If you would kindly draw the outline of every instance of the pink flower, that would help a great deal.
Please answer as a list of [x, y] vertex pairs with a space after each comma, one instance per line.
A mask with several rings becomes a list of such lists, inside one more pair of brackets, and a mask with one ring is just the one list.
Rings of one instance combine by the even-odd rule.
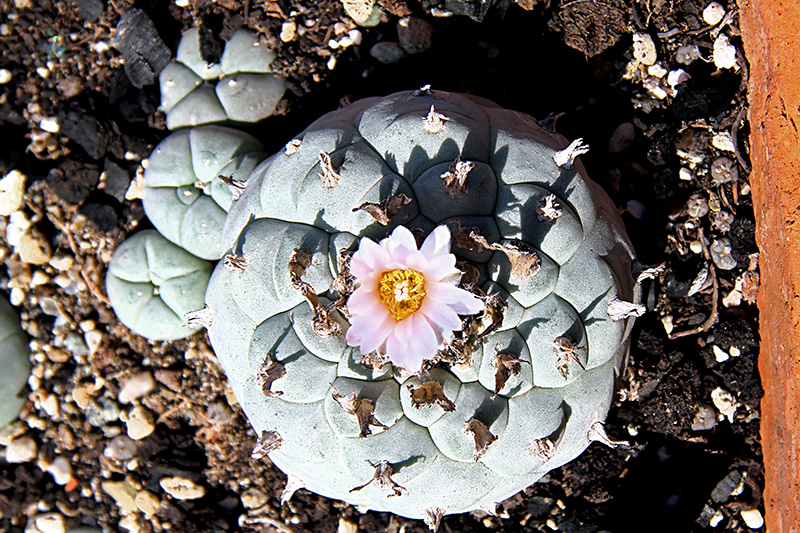
[[411, 231], [400, 225], [389, 236], [378, 244], [368, 238], [361, 238], [358, 251], [352, 257], [350, 270], [360, 284], [347, 300], [351, 323], [345, 338], [349, 345], [359, 347], [363, 354], [375, 351], [386, 355], [392, 364], [418, 374], [425, 359], [431, 359], [456, 330], [462, 327], [459, 315], [475, 314], [483, 310], [483, 303], [473, 294], [457, 287], [462, 272], [455, 268], [456, 258], [450, 251], [450, 230], [445, 226], [438, 226], [426, 239], [419, 250]]

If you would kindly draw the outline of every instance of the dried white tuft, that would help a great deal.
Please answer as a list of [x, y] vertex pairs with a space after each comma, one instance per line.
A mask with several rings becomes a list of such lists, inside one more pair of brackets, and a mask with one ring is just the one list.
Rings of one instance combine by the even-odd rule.
[[190, 328], [204, 327], [209, 328], [213, 322], [213, 315], [211, 309], [206, 305], [201, 309], [189, 312], [184, 315], [185, 322], [184, 326]]
[[536, 439], [532, 441], [528, 448], [528, 452], [533, 456], [543, 461], [549, 460], [554, 454], [556, 450], [556, 445], [550, 438], [546, 437], [544, 438]]
[[619, 321], [631, 317], [638, 317], [643, 315], [646, 311], [646, 307], [643, 305], [625, 301], [618, 298], [619, 297], [614, 297], [608, 304], [607, 309], [607, 313], [613, 321]]
[[428, 96], [432, 95], [431, 86], [430, 84], [426, 84], [413, 92], [411, 96], [417, 97], [424, 96]]
[[716, 39], [713, 45], [713, 59], [715, 66], [719, 69], [738, 69], [736, 54], [736, 49], [731, 43], [727, 35], [721, 33]]
[[442, 516], [443, 516], [444, 512], [441, 508], [437, 507], [432, 507], [424, 510], [424, 522], [429, 528], [434, 533], [438, 530]]
[[223, 258], [223, 263], [225, 267], [229, 270], [240, 274], [245, 270], [248, 264], [248, 260], [243, 254], [239, 254], [231, 252], [228, 252]]
[[300, 489], [305, 487], [305, 483], [301, 479], [294, 475], [290, 473], [288, 475], [285, 487], [281, 494], [280, 499], [281, 505], [288, 503], [291, 498], [296, 491]]
[[319, 157], [320, 164], [322, 171], [318, 173], [322, 180], [323, 187], [328, 188], [332, 188], [338, 185], [340, 178], [340, 174], [334, 169], [330, 155], [325, 152], [320, 152]]
[[434, 105], [431, 105], [428, 115], [423, 120], [423, 128], [428, 132], [434, 134], [442, 132], [445, 126], [445, 123], [451, 119], [440, 113], [436, 112]]
[[562, 216], [561, 205], [557, 202], [557, 198], [555, 194], [550, 194], [542, 199], [539, 203], [537, 209], [537, 217], [542, 222], [550, 223]]
[[577, 157], [586, 153], [589, 151], [589, 146], [584, 144], [582, 138], [577, 138], [566, 148], [553, 154], [553, 159], [558, 167], [569, 170], [573, 168], [574, 162]]
[[252, 459], [262, 459], [270, 452], [281, 447], [283, 440], [279, 433], [276, 431], [272, 431], [264, 430], [258, 440], [251, 454]]
[[293, 139], [286, 144], [284, 148], [284, 153], [288, 156], [293, 155], [297, 153], [302, 143], [302, 139]]
[[617, 441], [610, 439], [605, 430], [603, 422], [597, 421], [590, 426], [587, 437], [591, 442], [599, 442], [611, 448], [615, 448], [618, 446], [627, 446], [630, 444], [625, 441]]

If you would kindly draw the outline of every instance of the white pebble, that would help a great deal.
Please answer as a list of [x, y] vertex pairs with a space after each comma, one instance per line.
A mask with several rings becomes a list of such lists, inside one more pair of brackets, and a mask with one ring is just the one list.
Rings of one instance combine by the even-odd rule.
[[87, 347], [90, 355], [94, 355], [102, 342], [103, 338], [103, 333], [96, 329], [88, 331], [84, 334], [84, 340]]
[[293, 40], [296, 36], [297, 24], [293, 21], [285, 21], [281, 27], [280, 38], [282, 42], [289, 42]]
[[120, 508], [121, 514], [128, 514], [138, 511], [135, 501], [136, 491], [127, 481], [102, 481], [101, 486], [102, 490], [114, 500]]
[[724, 34], [721, 33], [714, 42], [713, 49], [713, 59], [715, 66], [719, 69], [726, 69], [737, 68], [736, 49], [730, 42], [729, 38]]
[[686, 45], [678, 48], [675, 54], [675, 58], [677, 62], [686, 65], [690, 64], [697, 59], [701, 57], [699, 49], [696, 45]]
[[134, 400], [145, 396], [151, 392], [156, 386], [155, 380], [150, 372], [143, 372], [128, 377], [124, 381], [122, 385], [118, 396], [118, 400], [123, 403], [130, 403]]
[[40, 67], [36, 69], [37, 74], [41, 77], [46, 79], [50, 76], [50, 72], [47, 68], [41, 67]]
[[189, 479], [181, 477], [174, 477], [168, 476], [160, 479], [159, 484], [165, 492], [169, 494], [174, 498], [178, 500], [188, 500], [200, 498], [204, 496], [206, 492], [203, 486], [198, 485]]
[[72, 478], [72, 468], [70, 462], [63, 456], [55, 457], [55, 459], [51, 465], [47, 466], [46, 471], [51, 474], [55, 482], [59, 485], [66, 485]]
[[50, 394], [41, 402], [41, 407], [50, 418], [57, 419], [60, 415], [60, 411], [58, 397], [54, 394]]
[[713, 516], [711, 518], [709, 522], [710, 527], [715, 528], [716, 528], [719, 523], [724, 519], [724, 515], [721, 511], [717, 510]]
[[25, 529], [26, 533], [66, 533], [66, 524], [63, 515], [54, 512], [52, 513], [47, 513], [36, 516], [31, 519], [28, 525]]
[[155, 429], [155, 425], [151, 416], [143, 406], [136, 406], [129, 412], [125, 421], [127, 429], [127, 435], [134, 440], [140, 440], [152, 434]]
[[720, 150], [735, 153], [735, 149], [731, 135], [729, 132], [718, 132], [713, 135], [712, 140], [712, 146]]
[[682, 167], [679, 171], [679, 179], [686, 181], [691, 181], [693, 178], [692, 172], [688, 168]]
[[654, 65], [657, 59], [657, 53], [655, 44], [649, 34], [642, 33], [636, 33], [633, 37], [633, 55], [635, 60], [645, 65]]
[[189, 0], [175, 0], [176, 7], [177, 6], [183, 8], [183, 7], [187, 7], [189, 4], [190, 3]]
[[11, 81], [12, 77], [12, 73], [9, 70], [5, 69], [0, 69], [0, 84], [5, 84]]
[[716, 345], [713, 345], [712, 350], [714, 354], [715, 358], [717, 362], [723, 362], [729, 359], [730, 355], [726, 352]]
[[711, 398], [713, 403], [719, 412], [724, 416], [733, 424], [733, 418], [739, 405], [736, 401], [731, 393], [720, 387], [718, 387], [711, 392]]
[[104, 450], [103, 455], [108, 458], [119, 461], [126, 461], [131, 459], [136, 456], [138, 447], [135, 441], [126, 435], [119, 435], [111, 440]]
[[5, 458], [8, 463], [23, 463], [31, 461], [36, 458], [38, 451], [38, 446], [35, 440], [29, 436], [23, 436], [13, 440], [6, 448], [5, 453]]
[[666, 68], [659, 64], [655, 64], [648, 67], [647, 71], [650, 76], [654, 76], [658, 78], [663, 78], [668, 72]]
[[4, 216], [8, 216], [19, 210], [22, 205], [25, 189], [26, 176], [17, 170], [12, 170], [3, 177], [0, 181], [0, 215]]
[[138, 508], [145, 516], [148, 520], [157, 513], [161, 506], [161, 502], [157, 496], [148, 490], [141, 490], [136, 494], [135, 501]]
[[38, 126], [43, 130], [52, 133], [58, 133], [60, 130], [60, 126], [56, 117], [49, 117], [41, 120]]
[[742, 510], [740, 513], [741, 516], [746, 525], [751, 529], [760, 529], [764, 524], [764, 520], [761, 514], [758, 509], [751, 509], [749, 510]]
[[734, 346], [730, 347], [729, 352], [732, 357], [739, 357], [741, 354], [741, 350], [736, 347], [732, 347]]
[[713, 26], [721, 21], [725, 14], [725, 10], [723, 6], [716, 2], [712, 2], [703, 10], [703, 18], [706, 23]]

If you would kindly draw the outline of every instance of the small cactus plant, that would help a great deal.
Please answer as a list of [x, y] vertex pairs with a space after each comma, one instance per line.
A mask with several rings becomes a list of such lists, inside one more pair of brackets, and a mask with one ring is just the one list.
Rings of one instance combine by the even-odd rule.
[[166, 114], [167, 127], [171, 130], [189, 126], [229, 121], [238, 122], [257, 122], [272, 115], [285, 90], [285, 82], [271, 73], [270, 66], [276, 55], [266, 50], [255, 33], [246, 29], [237, 30], [225, 46], [220, 62], [211, 64], [204, 59], [201, 52], [200, 28], [193, 28], [185, 32], [179, 44], [176, 60], [163, 69], [159, 76], [161, 95], [161, 108]]
[[144, 175], [145, 187], [143, 206], [149, 219], [163, 236], [202, 259], [217, 260], [222, 256], [222, 230], [229, 207], [255, 165], [264, 158], [263, 146], [252, 136], [234, 129], [220, 126], [200, 126], [175, 132], [162, 141], [151, 153]]
[[21, 393], [27, 383], [31, 368], [29, 357], [30, 352], [27, 337], [20, 326], [19, 317], [10, 304], [5, 298], [0, 298], [0, 367], [3, 371], [0, 375], [0, 428], [5, 426], [16, 418], [26, 399]]
[[133, 235], [117, 247], [109, 264], [106, 279], [106, 293], [119, 320], [135, 333], [152, 340], [174, 340], [186, 337], [199, 330], [200, 326], [187, 327], [185, 315], [203, 307], [204, 294], [212, 269], [211, 263], [194, 256], [166, 239], [155, 230], [144, 230]]
[[297, 486], [359, 506], [425, 520], [433, 528], [443, 514], [464, 512], [502, 501], [581, 453], [592, 440], [607, 440], [602, 425], [612, 399], [614, 379], [628, 351], [630, 326], [639, 309], [636, 300], [631, 268], [633, 253], [614, 205], [574, 158], [586, 148], [545, 131], [531, 118], [476, 97], [424, 89], [359, 101], [322, 117], [252, 172], [245, 191], [228, 212], [222, 246], [229, 250], [212, 275], [206, 296], [210, 339], [244, 410], [260, 438], [253, 456], [266, 455], [288, 475], [287, 497]]

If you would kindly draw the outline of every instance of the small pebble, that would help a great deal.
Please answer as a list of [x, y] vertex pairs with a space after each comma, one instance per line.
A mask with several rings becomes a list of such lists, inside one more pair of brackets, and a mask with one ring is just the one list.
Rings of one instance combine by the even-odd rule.
[[706, 215], [709, 211], [709, 206], [706, 197], [701, 192], [696, 192], [691, 195], [687, 201], [686, 209], [689, 216], [695, 218], [700, 218]]
[[7, 69], [0, 69], [0, 84], [6, 84], [11, 81], [12, 77], [12, 72]]
[[723, 6], [716, 2], [712, 2], [707, 5], [703, 12], [703, 20], [708, 24], [712, 26], [717, 24], [721, 21], [725, 14], [725, 10]]
[[69, 270], [73, 266], [74, 262], [74, 257], [67, 255], [55, 255], [50, 259], [49, 264], [54, 268], [58, 270], [63, 272]]
[[696, 45], [686, 45], [678, 48], [675, 54], [675, 58], [677, 62], [686, 65], [690, 64], [701, 57], [699, 49]]
[[150, 435], [154, 432], [155, 428], [152, 417], [144, 407], [140, 406], [136, 406], [129, 412], [125, 421], [128, 436], [134, 440], [140, 440]]
[[205, 495], [206, 491], [204, 487], [196, 484], [191, 480], [183, 477], [171, 476], [160, 478], [159, 484], [165, 492], [169, 494], [174, 498], [178, 500], [189, 500], [201, 498]]
[[635, 60], [647, 66], [654, 65], [657, 59], [657, 53], [655, 44], [649, 34], [642, 33], [635, 33], [633, 37], [633, 55]]
[[379, 62], [385, 64], [391, 64], [396, 63], [402, 59], [407, 55], [405, 51], [398, 43], [392, 42], [379, 42], [372, 46], [370, 50], [370, 55]]
[[123, 514], [129, 514], [137, 511], [138, 508], [135, 502], [136, 490], [126, 481], [102, 481], [101, 486], [102, 490], [114, 500], [120, 508]]
[[730, 358], [729, 354], [716, 345], [713, 345], [712, 350], [714, 354], [715, 358], [717, 362], [722, 362], [726, 361]]
[[749, 510], [744, 510], [740, 511], [740, 515], [747, 526], [751, 529], [760, 529], [764, 524], [764, 520], [759, 510], [757, 509], [751, 509]]
[[713, 45], [713, 60], [716, 67], [720, 69], [730, 69], [738, 67], [736, 55], [736, 48], [731, 44], [729, 39], [726, 35], [721, 33], [716, 39]]
[[431, 48], [433, 41], [433, 33], [434, 29], [432, 24], [426, 20], [416, 17], [404, 17], [399, 20], [397, 24], [397, 33], [400, 46], [410, 54], [415, 54], [423, 52]]
[[17, 170], [12, 170], [0, 180], [0, 215], [5, 216], [9, 216], [14, 212], [19, 210], [22, 205], [25, 191], [25, 186], [26, 176]]
[[338, 522], [337, 533], [358, 533], [358, 524], [350, 520], [345, 519], [344, 517], [340, 517]]
[[25, 533], [66, 533], [66, 523], [63, 515], [54, 512], [52, 513], [46, 513], [33, 517], [25, 529]]
[[157, 495], [147, 490], [143, 490], [136, 493], [135, 502], [139, 510], [144, 514], [145, 518], [149, 519], [157, 513], [161, 506], [161, 502]]
[[60, 126], [56, 117], [48, 117], [40, 121], [39, 126], [41, 129], [50, 133], [58, 133], [60, 130]]
[[629, 122], [625, 122], [617, 126], [609, 139], [608, 150], [613, 153], [617, 153], [621, 152], [629, 146], [635, 137], [635, 129], [633, 123]]
[[289, 42], [293, 40], [296, 36], [297, 24], [293, 21], [285, 21], [281, 27], [280, 38], [282, 42]]
[[67, 484], [72, 478], [72, 468], [70, 463], [64, 456], [57, 456], [51, 465], [47, 466], [46, 471], [50, 473], [56, 483], [62, 486]]
[[42, 408], [49, 417], [55, 419], [60, 417], [60, 413], [59, 402], [58, 397], [54, 394], [50, 394], [42, 401], [41, 406]]
[[709, 522], [710, 527], [715, 528], [719, 525], [719, 524], [724, 518], [724, 514], [719, 510], [717, 510], [713, 516], [711, 518]]
[[189, 0], [175, 0], [175, 5], [182, 8], [188, 6], [190, 2]]
[[706, 431], [714, 428], [717, 423], [716, 413], [712, 407], [705, 405], [700, 405], [692, 422], [691, 429], [694, 431]]
[[693, 175], [690, 169], [683, 167], [679, 170], [679, 179], [683, 180], [684, 181], [690, 181], [693, 179]]
[[718, 387], [711, 392], [712, 401], [719, 412], [724, 416], [733, 424], [733, 418], [739, 405], [735, 400], [731, 393], [720, 387]]
[[36, 441], [30, 436], [26, 435], [15, 439], [5, 448], [5, 458], [8, 463], [23, 463], [32, 461], [36, 458], [38, 451], [38, 446]]
[[242, 505], [247, 509], [256, 509], [265, 505], [269, 498], [261, 491], [257, 489], [247, 489], [241, 496]]
[[110, 440], [103, 453], [107, 458], [119, 461], [126, 461], [135, 457], [138, 450], [138, 447], [135, 441], [126, 435], [120, 435]]
[[121, 386], [118, 399], [121, 403], [130, 403], [134, 400], [144, 397], [148, 394], [155, 388], [156, 384], [155, 380], [150, 372], [143, 372], [127, 377], [124, 381]]
[[712, 146], [720, 150], [729, 152], [734, 153], [735, 149], [732, 138], [730, 132], [718, 132], [713, 135], [712, 140]]
[[31, 229], [20, 237], [17, 247], [21, 261], [25, 263], [39, 265], [46, 264], [50, 259], [52, 254], [50, 244], [38, 230]]
[[84, 339], [90, 355], [94, 355], [102, 342], [103, 338], [103, 334], [100, 330], [92, 329], [94, 330], [87, 331], [84, 335]]
[[737, 266], [737, 262], [731, 254], [732, 250], [730, 239], [724, 237], [719, 239], [714, 240], [709, 248], [714, 263], [722, 270], [731, 270]]

